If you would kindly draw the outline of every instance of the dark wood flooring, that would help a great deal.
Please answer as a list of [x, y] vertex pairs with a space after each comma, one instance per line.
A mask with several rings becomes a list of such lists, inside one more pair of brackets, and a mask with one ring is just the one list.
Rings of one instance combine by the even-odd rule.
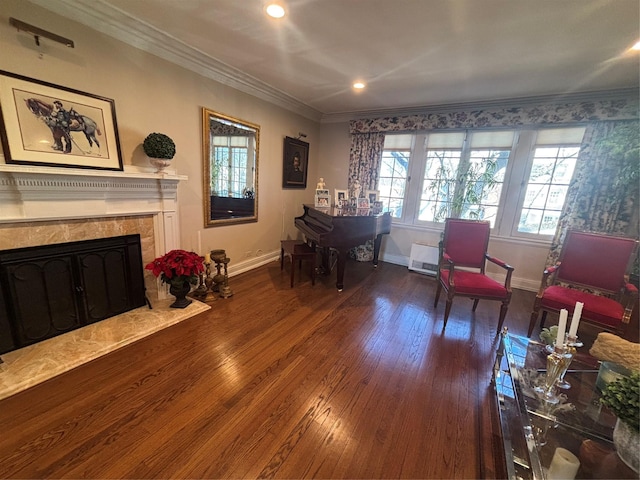
[[[442, 330], [443, 301], [434, 309], [435, 279], [383, 262], [374, 270], [370, 264], [348, 261], [343, 293], [335, 291], [335, 276], [318, 278], [313, 288], [307, 271], [297, 272], [294, 289], [289, 287], [289, 262], [281, 273], [279, 261], [230, 279], [234, 297], [211, 301], [213, 309], [0, 402], [0, 478], [475, 478], [496, 476], [490, 430], [491, 370], [497, 344], [496, 329], [499, 303], [482, 301], [473, 315], [471, 299], [456, 299], [446, 330]], [[534, 293], [516, 290], [505, 323], [512, 333], [526, 334]]]

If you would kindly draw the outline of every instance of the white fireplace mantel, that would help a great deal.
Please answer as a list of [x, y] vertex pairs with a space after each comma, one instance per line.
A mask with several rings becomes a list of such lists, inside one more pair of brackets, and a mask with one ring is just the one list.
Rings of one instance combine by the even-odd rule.
[[158, 254], [179, 247], [179, 225], [177, 215], [177, 184], [189, 178], [173, 173], [152, 173], [132, 166], [126, 167], [124, 171], [116, 171], [0, 164], [0, 224], [56, 220], [97, 218], [117, 216], [152, 215], [157, 236], [155, 248]]

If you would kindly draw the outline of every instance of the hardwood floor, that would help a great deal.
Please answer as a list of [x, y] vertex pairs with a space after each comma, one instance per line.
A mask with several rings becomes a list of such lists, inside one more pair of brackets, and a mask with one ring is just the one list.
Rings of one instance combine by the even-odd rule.
[[[477, 478], [494, 474], [491, 447], [480, 443], [488, 438], [491, 368], [497, 344], [496, 329], [500, 303], [481, 301], [475, 314], [471, 313], [471, 300], [456, 298], [446, 330], [442, 331], [444, 300], [434, 309], [435, 280], [383, 261], [375, 271], [370, 264], [348, 261], [344, 292], [335, 291], [335, 276], [318, 278], [313, 288], [306, 268], [296, 278], [294, 289], [289, 288], [289, 262], [282, 273], [278, 261], [230, 279], [234, 297], [212, 301], [212, 309], [0, 402], [0, 478]], [[534, 293], [516, 290], [505, 323], [513, 333], [526, 334]]]

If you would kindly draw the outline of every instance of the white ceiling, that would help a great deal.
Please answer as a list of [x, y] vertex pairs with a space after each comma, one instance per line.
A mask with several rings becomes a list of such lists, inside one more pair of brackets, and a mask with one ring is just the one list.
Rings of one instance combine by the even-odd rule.
[[[42, 6], [145, 49], [248, 91], [254, 91], [317, 117], [440, 105], [632, 88], [639, 88], [639, 57], [624, 52], [640, 38], [640, 2], [636, 0], [281, 0], [288, 13], [282, 20], [268, 19], [263, 10], [266, 0], [30, 0]], [[364, 92], [355, 93], [350, 86], [357, 78], [369, 84]]]

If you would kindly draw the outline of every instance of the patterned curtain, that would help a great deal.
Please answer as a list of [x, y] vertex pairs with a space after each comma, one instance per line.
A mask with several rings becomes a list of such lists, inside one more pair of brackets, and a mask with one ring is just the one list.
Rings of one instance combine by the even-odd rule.
[[373, 132], [369, 133], [355, 134], [351, 136], [351, 142], [348, 185], [350, 196], [357, 184], [360, 187], [359, 196], [364, 196], [367, 190], [374, 190], [377, 186], [382, 155], [384, 144], [385, 134], [381, 132]]
[[[638, 238], [640, 190], [638, 171], [640, 167], [639, 149], [640, 125], [639, 121], [591, 122], [587, 127], [576, 165], [576, 170], [568, 191], [566, 200], [550, 250], [546, 265], [553, 265], [557, 261], [567, 230], [572, 229]], [[628, 144], [620, 144], [621, 138]]]

